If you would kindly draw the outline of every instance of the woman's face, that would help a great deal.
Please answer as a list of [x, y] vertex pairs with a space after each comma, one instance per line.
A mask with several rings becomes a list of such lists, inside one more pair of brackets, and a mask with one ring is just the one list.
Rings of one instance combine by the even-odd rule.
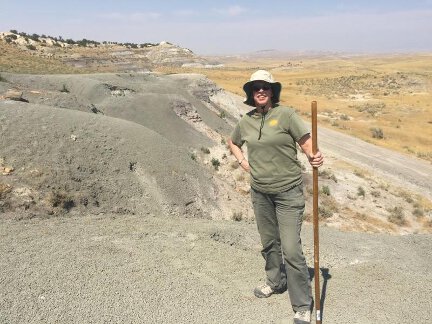
[[267, 106], [269, 103], [271, 106], [271, 99], [273, 95], [271, 86], [269, 83], [262, 81], [255, 81], [252, 85], [253, 96], [255, 103], [256, 106]]

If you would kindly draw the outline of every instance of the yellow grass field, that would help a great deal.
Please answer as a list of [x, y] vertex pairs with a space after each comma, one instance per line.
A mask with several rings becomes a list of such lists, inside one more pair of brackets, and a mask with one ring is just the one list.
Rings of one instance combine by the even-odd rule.
[[[169, 72], [189, 72], [202, 73], [226, 90], [244, 96], [242, 86], [256, 69], [267, 69], [273, 74], [276, 80], [282, 83], [281, 103], [296, 108], [303, 117], [309, 117], [311, 101], [318, 101], [319, 123], [324, 126], [356, 136], [366, 141], [423, 159], [432, 161], [432, 54], [420, 54], [416, 55], [406, 55], [331, 57], [297, 58], [292, 60], [270, 59], [241, 60], [237, 59], [226, 59], [224, 69], [169, 69]], [[160, 69], [161, 73], [168, 70]]]

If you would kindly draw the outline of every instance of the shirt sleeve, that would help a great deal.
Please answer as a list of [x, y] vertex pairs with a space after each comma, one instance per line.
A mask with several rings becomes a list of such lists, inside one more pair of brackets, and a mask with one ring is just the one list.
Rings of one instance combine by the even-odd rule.
[[288, 130], [290, 134], [297, 143], [301, 138], [307, 134], [311, 133], [310, 132], [307, 128], [303, 120], [294, 112], [291, 113], [289, 120], [289, 126]]
[[239, 147], [240, 147], [244, 144], [244, 140], [242, 139], [241, 134], [240, 123], [237, 123], [237, 124], [232, 132], [230, 137], [232, 142]]

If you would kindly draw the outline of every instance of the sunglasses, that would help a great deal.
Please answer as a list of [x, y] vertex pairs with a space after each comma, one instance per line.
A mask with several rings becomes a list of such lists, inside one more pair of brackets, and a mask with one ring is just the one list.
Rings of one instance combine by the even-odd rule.
[[259, 92], [262, 88], [262, 90], [267, 91], [271, 89], [271, 85], [270, 84], [262, 83], [254, 83], [252, 86], [252, 90], [257, 92], [258, 90]]

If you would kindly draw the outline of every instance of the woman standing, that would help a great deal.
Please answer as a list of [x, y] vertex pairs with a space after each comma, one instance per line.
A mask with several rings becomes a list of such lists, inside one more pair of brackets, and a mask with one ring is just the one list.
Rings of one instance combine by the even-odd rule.
[[[275, 293], [283, 293], [287, 288], [294, 313], [294, 323], [310, 323], [312, 299], [308, 268], [303, 254], [300, 233], [305, 204], [303, 193], [301, 166], [297, 156], [297, 142], [313, 167], [320, 167], [323, 163], [323, 156], [319, 151], [314, 155], [312, 151], [312, 140], [309, 132], [293, 109], [278, 105], [282, 84], [275, 82], [269, 71], [257, 70], [243, 86], [246, 96], [245, 104], [255, 108], [241, 118], [228, 141], [231, 150], [241, 167], [251, 175], [251, 196], [255, 217], [263, 248], [261, 252], [265, 260], [266, 283], [254, 289], [254, 294], [260, 298], [266, 298]], [[246, 143], [248, 151], [248, 159], [244, 156], [241, 146]]]

